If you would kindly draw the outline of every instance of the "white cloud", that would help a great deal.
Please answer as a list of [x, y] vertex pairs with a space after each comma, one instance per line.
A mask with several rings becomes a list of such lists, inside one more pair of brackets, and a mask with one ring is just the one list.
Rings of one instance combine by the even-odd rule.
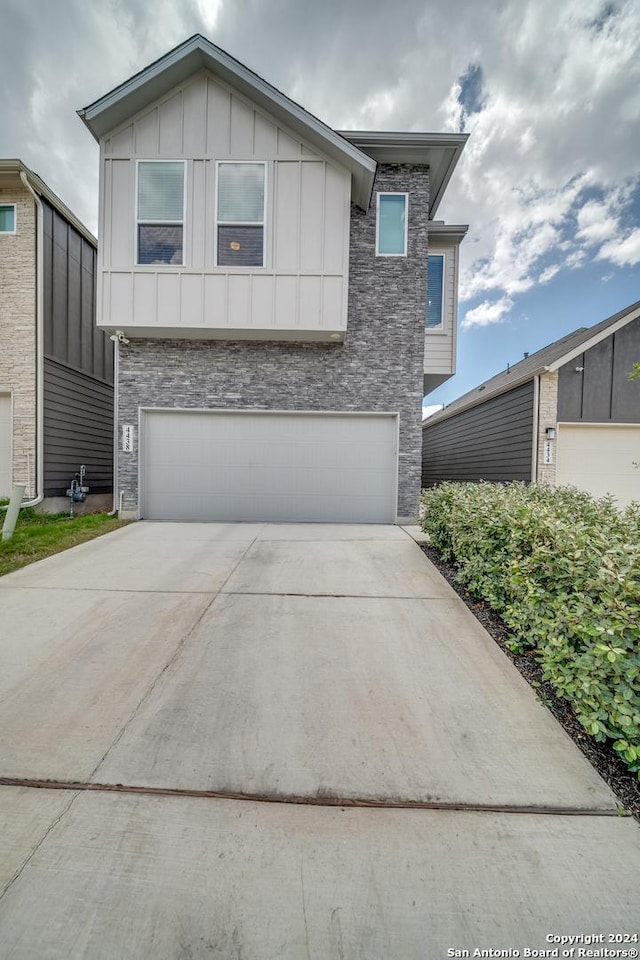
[[[563, 270], [580, 267], [596, 254], [615, 263], [636, 264], [633, 232], [639, 225], [630, 213], [631, 187], [638, 184], [637, 133], [640, 116], [640, 0], [457, 0], [452, 4], [425, 4], [423, 0], [402, 0], [402, 16], [389, 18], [387, 6], [364, 0], [325, 0], [321, 5], [284, 0], [104, 0], [99, 5], [73, 0], [52, 4], [46, 0], [9, 0], [4, 4], [0, 34], [0, 85], [3, 91], [3, 121], [0, 131], [0, 156], [22, 156], [94, 230], [97, 217], [97, 149], [74, 111], [102, 95], [194, 32], [201, 32], [335, 128], [354, 126], [398, 130], [456, 130], [467, 121], [471, 136], [437, 216], [471, 226], [461, 254], [461, 296], [490, 302], [522, 295], [546, 275], [544, 265], [554, 261]], [[471, 113], [459, 101], [471, 66], [477, 68], [479, 88]], [[367, 56], [353, 56], [354, 35]]]
[[538, 279], [538, 282], [543, 284], [548, 282], [560, 272], [560, 268], [557, 264], [553, 264], [544, 269], [541, 273]]
[[443, 408], [443, 404], [429, 405], [423, 405], [422, 410], [422, 419], [423, 421], [437, 412], [441, 411]]
[[602, 260], [607, 260], [619, 266], [628, 266], [640, 263], [640, 228], [635, 228], [626, 238], [610, 240], [601, 247], [596, 258]]
[[467, 311], [462, 322], [462, 328], [465, 329], [474, 326], [485, 326], [501, 322], [513, 306], [513, 300], [508, 297], [504, 297], [496, 301], [492, 301], [486, 300], [473, 309]]

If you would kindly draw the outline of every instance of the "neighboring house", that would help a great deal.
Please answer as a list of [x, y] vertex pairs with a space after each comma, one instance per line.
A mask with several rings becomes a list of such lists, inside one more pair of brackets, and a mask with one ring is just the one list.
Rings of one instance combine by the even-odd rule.
[[[79, 113], [100, 144], [100, 192], [98, 325], [118, 338], [118, 495], [124, 514], [154, 519], [394, 522], [417, 515], [420, 485], [422, 394], [453, 373], [458, 245], [466, 229], [432, 222], [467, 138], [463, 134], [335, 132], [199, 34]], [[427, 253], [431, 243], [429, 309], [427, 313]]]
[[429, 418], [423, 424], [423, 486], [429, 486], [444, 480], [536, 481], [542, 483], [575, 485], [596, 497], [613, 494], [622, 505], [640, 499], [640, 470], [633, 465], [640, 460], [640, 382], [628, 379], [634, 363], [640, 356], [640, 301], [596, 325], [580, 329], [524, 359], [507, 370], [490, 379]]
[[112, 505], [113, 462], [113, 346], [107, 334], [95, 327], [96, 239], [37, 175], [18, 160], [0, 160], [0, 497], [10, 496], [13, 483], [25, 483], [25, 496], [43, 509], [64, 509], [68, 502], [61, 500], [83, 463], [86, 467], [86, 484], [91, 488], [87, 506]]

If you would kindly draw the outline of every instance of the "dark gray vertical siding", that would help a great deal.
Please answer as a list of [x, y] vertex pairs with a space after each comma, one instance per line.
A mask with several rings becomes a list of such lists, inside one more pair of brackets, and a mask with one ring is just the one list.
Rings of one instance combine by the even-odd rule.
[[92, 494], [110, 492], [112, 488], [113, 464], [113, 387], [45, 357], [44, 372], [44, 476], [45, 496], [63, 496], [82, 463], [87, 466], [86, 480]]
[[558, 390], [558, 420], [562, 422], [640, 422], [640, 381], [630, 381], [628, 376], [634, 362], [640, 360], [640, 319], [636, 319], [581, 355], [560, 368]]
[[615, 422], [640, 422], [640, 380], [631, 381], [628, 377], [634, 362], [640, 362], [640, 318], [623, 327], [615, 335], [613, 369], [612, 404], [611, 418]]
[[534, 387], [532, 380], [508, 392], [432, 425], [426, 424], [423, 429], [422, 478], [424, 487], [446, 480], [530, 481], [532, 465]]
[[95, 319], [96, 250], [90, 242], [52, 206], [43, 200], [44, 375], [44, 496], [63, 496], [82, 463], [87, 466], [87, 483], [92, 494], [111, 492], [113, 486], [113, 345], [105, 333], [97, 329]]
[[44, 271], [44, 336], [45, 356], [65, 364], [88, 375], [113, 383], [113, 345], [107, 335], [95, 326], [95, 310], [96, 251], [90, 243], [50, 205], [43, 201], [44, 211], [43, 235]]

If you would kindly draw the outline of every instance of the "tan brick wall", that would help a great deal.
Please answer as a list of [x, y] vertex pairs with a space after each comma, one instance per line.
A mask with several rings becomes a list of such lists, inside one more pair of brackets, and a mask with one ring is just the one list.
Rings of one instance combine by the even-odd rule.
[[35, 203], [18, 178], [14, 180], [0, 180], [0, 203], [16, 203], [16, 235], [0, 234], [0, 391], [10, 390], [13, 398], [13, 481], [27, 484], [27, 496], [35, 496], [36, 438], [36, 351], [35, 347], [36, 325], [36, 253], [35, 244], [36, 228]]
[[537, 478], [539, 483], [554, 485], [556, 478], [557, 440], [552, 441], [553, 464], [544, 464], [544, 443], [547, 438], [545, 432], [547, 427], [557, 428], [557, 405], [558, 383], [558, 371], [550, 373], [545, 373], [540, 376], [539, 393], [538, 446], [538, 461]]

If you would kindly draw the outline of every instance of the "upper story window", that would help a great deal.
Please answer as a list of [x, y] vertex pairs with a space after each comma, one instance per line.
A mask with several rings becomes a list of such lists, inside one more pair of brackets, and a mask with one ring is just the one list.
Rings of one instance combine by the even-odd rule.
[[139, 161], [137, 168], [137, 263], [141, 265], [170, 264], [183, 266], [184, 260], [183, 246], [185, 177], [183, 161]]
[[216, 266], [265, 267], [265, 246], [264, 237], [266, 200], [265, 179], [266, 164], [262, 162], [218, 162], [217, 169], [216, 237]]
[[408, 194], [404, 193], [377, 193], [376, 256], [407, 256], [407, 224]]
[[444, 254], [429, 254], [427, 268], [427, 285], [426, 330], [442, 330], [444, 325], [444, 269], [445, 259]]
[[16, 204], [0, 204], [0, 234], [16, 234]]

